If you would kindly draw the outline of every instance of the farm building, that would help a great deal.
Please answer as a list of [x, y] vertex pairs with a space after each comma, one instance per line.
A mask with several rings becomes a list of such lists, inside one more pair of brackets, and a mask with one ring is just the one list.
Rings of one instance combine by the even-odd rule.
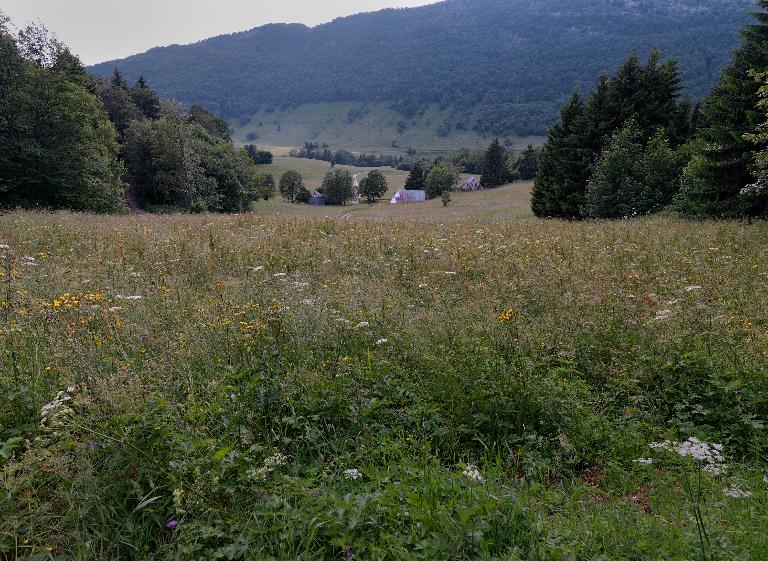
[[421, 202], [426, 201], [426, 192], [422, 190], [415, 190], [399, 189], [391, 199], [391, 203], [394, 204], [409, 202]]
[[474, 176], [472, 176], [465, 181], [462, 186], [462, 191], [474, 191], [481, 190], [482, 188], [481, 182]]
[[317, 190], [315, 190], [312, 195], [308, 201], [308, 205], [319, 206], [325, 206], [325, 199], [324, 195]]

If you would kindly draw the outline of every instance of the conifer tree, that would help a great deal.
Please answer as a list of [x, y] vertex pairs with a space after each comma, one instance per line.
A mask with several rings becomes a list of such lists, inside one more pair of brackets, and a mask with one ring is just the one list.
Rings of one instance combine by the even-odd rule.
[[421, 160], [417, 160], [413, 165], [405, 182], [405, 189], [412, 190], [423, 190], [425, 186], [426, 170]]
[[111, 85], [113, 88], [128, 91], [128, 85], [124, 77], [118, 68], [113, 69], [113, 75], [111, 81]]
[[532, 210], [538, 217], [580, 218], [583, 204], [586, 185], [591, 173], [592, 153], [584, 139], [587, 122], [584, 101], [577, 91], [572, 94], [570, 101], [561, 110], [560, 121], [551, 128], [539, 162], [532, 194]]
[[722, 72], [720, 83], [714, 87], [703, 106], [701, 118], [703, 122], [699, 134], [702, 147], [695, 155], [686, 169], [679, 200], [679, 208], [685, 214], [703, 216], [736, 216], [754, 213], [740, 203], [740, 191], [757, 180], [752, 165], [756, 155], [765, 145], [748, 140], [744, 135], [757, 129], [765, 116], [758, 106], [760, 85], [751, 74], [752, 70], [763, 71], [768, 68], [768, 0], [758, 0], [759, 11], [752, 15], [757, 20], [743, 31], [743, 44], [733, 55], [731, 63]]
[[485, 187], [496, 187], [506, 183], [508, 174], [506, 165], [507, 157], [507, 152], [501, 145], [498, 138], [495, 138], [484, 154], [482, 169], [482, 185]]
[[149, 119], [158, 119], [160, 116], [161, 102], [157, 93], [148, 85], [143, 76], [140, 76], [137, 82], [130, 90], [130, 95], [134, 103], [145, 117]]

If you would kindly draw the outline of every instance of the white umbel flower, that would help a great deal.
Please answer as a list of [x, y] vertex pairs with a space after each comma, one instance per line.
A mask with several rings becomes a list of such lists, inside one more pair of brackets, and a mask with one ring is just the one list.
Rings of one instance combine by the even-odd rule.
[[480, 484], [486, 483], [484, 478], [478, 469], [478, 468], [471, 464], [467, 465], [463, 472], [464, 476]]

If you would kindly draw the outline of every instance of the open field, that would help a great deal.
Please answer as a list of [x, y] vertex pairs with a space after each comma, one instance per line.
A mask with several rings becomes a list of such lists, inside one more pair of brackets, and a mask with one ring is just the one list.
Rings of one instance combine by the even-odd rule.
[[[371, 220], [290, 216], [97, 216], [16, 212], [0, 216], [0, 559], [157, 560], [570, 560], [768, 559], [768, 261], [768, 224], [647, 219], [612, 223], [500, 220], [489, 209], [470, 218], [418, 220], [409, 207], [407, 216], [370, 214]], [[685, 458], [650, 443], [696, 437], [713, 444], [678, 446]]]
[[[385, 167], [380, 169], [385, 176], [390, 187], [386, 197], [372, 205], [365, 203], [357, 205], [315, 207], [287, 203], [278, 196], [268, 202], [259, 201], [254, 204], [254, 212], [263, 215], [295, 216], [319, 218], [332, 218], [336, 217], [383, 220], [394, 219], [428, 219], [453, 220], [465, 218], [504, 219], [530, 217], [530, 192], [533, 182], [520, 182], [481, 192], [453, 192], [451, 204], [445, 209], [439, 199], [418, 203], [391, 205], [389, 201], [396, 191], [404, 186], [408, 173]], [[331, 169], [330, 163], [322, 161], [287, 157], [277, 157], [272, 165], [258, 167], [263, 171], [273, 174], [278, 182], [281, 175], [291, 168], [303, 175], [307, 187], [312, 190], [320, 186], [323, 178]], [[366, 174], [375, 168], [360, 168], [348, 166], [337, 166], [355, 173]], [[462, 174], [462, 180], [470, 176]]]
[[[432, 106], [423, 114], [409, 119], [389, 108], [386, 103], [364, 104], [358, 102], [310, 103], [286, 110], [263, 110], [247, 119], [232, 121], [233, 137], [237, 143], [253, 143], [268, 148], [277, 146], [277, 153], [286, 153], [281, 147], [299, 147], [308, 141], [327, 144], [334, 150], [345, 149], [355, 152], [364, 152], [380, 154], [404, 153], [410, 146], [422, 153], [434, 155], [464, 148], [486, 148], [493, 136], [470, 131], [457, 130], [454, 125], [461, 120], [472, 121], [471, 116], [448, 111], [442, 111], [436, 106]], [[508, 138], [518, 150], [530, 143], [539, 144], [545, 140], [541, 137]], [[448, 134], [440, 135], [439, 129], [447, 124], [451, 127]], [[254, 133], [257, 137], [251, 141], [247, 139], [248, 133]]]

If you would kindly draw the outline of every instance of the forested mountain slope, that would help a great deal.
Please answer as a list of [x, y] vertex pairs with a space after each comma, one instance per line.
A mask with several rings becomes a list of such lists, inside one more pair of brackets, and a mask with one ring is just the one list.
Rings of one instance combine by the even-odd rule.
[[689, 95], [702, 97], [717, 79], [719, 70], [739, 43], [739, 32], [753, 6], [752, 0], [449, 0], [432, 5], [408, 9], [390, 9], [342, 18], [314, 28], [293, 24], [268, 25], [240, 33], [216, 37], [192, 45], [157, 48], [126, 59], [101, 63], [92, 69], [106, 77], [118, 66], [130, 81], [142, 74], [165, 96], [188, 102], [198, 102], [232, 119], [251, 115], [265, 109], [293, 107], [307, 103], [351, 101], [387, 104], [409, 118], [433, 104], [467, 117], [453, 120], [451, 126], [496, 134], [541, 134], [556, 117], [557, 109], [575, 85], [589, 89], [600, 72], [614, 67], [634, 48], [642, 54], [654, 44], [680, 61]]

